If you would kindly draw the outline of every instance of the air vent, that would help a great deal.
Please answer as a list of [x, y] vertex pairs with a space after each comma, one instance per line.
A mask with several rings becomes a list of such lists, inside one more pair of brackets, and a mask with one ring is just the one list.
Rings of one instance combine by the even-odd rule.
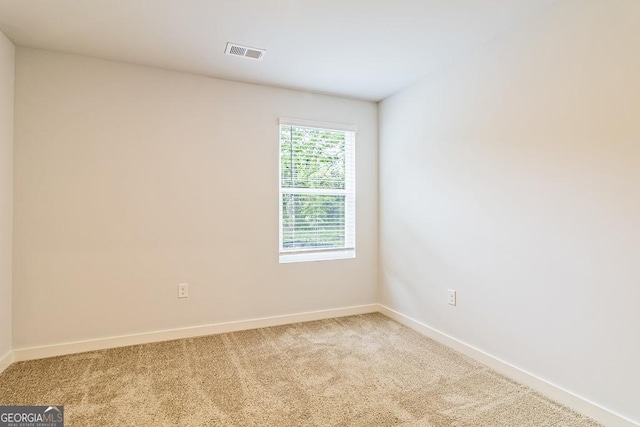
[[255, 48], [244, 46], [239, 45], [232, 43], [227, 43], [225, 54], [253, 59], [256, 60], [261, 60], [264, 55], [267, 51], [264, 49]]

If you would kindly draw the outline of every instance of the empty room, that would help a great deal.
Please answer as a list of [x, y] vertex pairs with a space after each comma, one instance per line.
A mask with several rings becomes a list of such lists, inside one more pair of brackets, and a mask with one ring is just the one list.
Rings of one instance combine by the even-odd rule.
[[224, 426], [639, 427], [640, 415], [640, 0], [0, 0], [0, 427], [123, 426]]

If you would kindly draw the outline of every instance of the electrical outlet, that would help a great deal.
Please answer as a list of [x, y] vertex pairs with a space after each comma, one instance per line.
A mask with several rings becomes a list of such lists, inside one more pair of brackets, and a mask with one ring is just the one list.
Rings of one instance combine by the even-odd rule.
[[178, 285], [178, 298], [188, 298], [189, 294], [189, 287], [188, 283], [183, 283]]
[[454, 306], [458, 305], [457, 304], [456, 290], [449, 289], [448, 292], [448, 304]]

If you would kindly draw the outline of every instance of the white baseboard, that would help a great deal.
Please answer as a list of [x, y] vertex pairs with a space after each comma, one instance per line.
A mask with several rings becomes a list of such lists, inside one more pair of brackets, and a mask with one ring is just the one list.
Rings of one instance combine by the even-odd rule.
[[379, 311], [390, 318], [422, 334], [462, 353], [469, 357], [486, 365], [498, 372], [527, 386], [550, 398], [609, 427], [636, 427], [640, 425], [599, 405], [526, 371], [435, 329], [427, 325], [380, 304]]
[[14, 361], [13, 357], [13, 353], [14, 352], [10, 351], [4, 355], [0, 357], [0, 374]]
[[28, 348], [14, 349], [13, 354], [13, 361], [22, 361], [83, 352], [156, 342], [246, 330], [296, 323], [377, 312], [379, 308], [377, 304], [364, 305], [278, 316], [212, 324], [199, 326], [137, 334], [112, 337], [91, 340]]

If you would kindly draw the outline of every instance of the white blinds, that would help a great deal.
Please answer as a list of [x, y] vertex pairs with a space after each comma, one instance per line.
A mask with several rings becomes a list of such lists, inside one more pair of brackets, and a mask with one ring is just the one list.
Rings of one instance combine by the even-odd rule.
[[340, 129], [331, 129], [331, 124], [319, 124], [281, 119], [280, 130], [280, 254], [353, 250], [355, 246], [355, 130], [343, 130], [348, 127], [337, 125]]

